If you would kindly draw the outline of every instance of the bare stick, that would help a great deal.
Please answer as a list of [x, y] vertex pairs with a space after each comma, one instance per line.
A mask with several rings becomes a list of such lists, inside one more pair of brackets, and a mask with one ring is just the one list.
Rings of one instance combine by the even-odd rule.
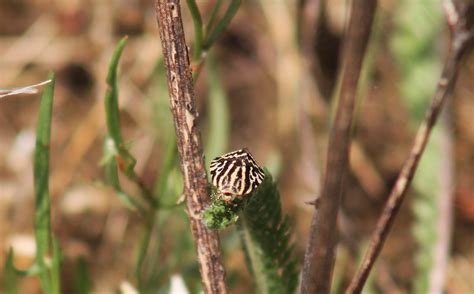
[[464, 17], [467, 7], [464, 5], [456, 5], [451, 1], [445, 1], [445, 9], [447, 18], [452, 30], [452, 36], [450, 52], [445, 63], [444, 68], [435, 93], [430, 106], [421, 125], [418, 130], [408, 158], [405, 162], [394, 186], [390, 194], [381, 216], [378, 221], [370, 242], [369, 247], [358, 271], [352, 280], [345, 294], [354, 293], [361, 293], [370, 271], [380, 252], [387, 237], [392, 224], [402, 202], [416, 170], [418, 163], [427, 143], [429, 136], [441, 110], [442, 105], [446, 98], [452, 95], [457, 73], [458, 65], [463, 52], [473, 35], [473, 31], [467, 29]]
[[335, 246], [337, 242], [337, 217], [341, 198], [344, 192], [344, 180], [348, 163], [350, 139], [350, 133], [358, 82], [365, 52], [369, 37], [376, 5], [376, 0], [366, 0], [362, 1], [352, 1], [351, 13], [345, 41], [343, 56], [343, 70], [340, 94], [336, 116], [329, 140], [326, 168], [326, 172], [317, 210], [315, 210], [311, 224], [309, 240], [305, 255], [301, 289], [301, 293], [330, 293], [335, 254]]
[[225, 274], [221, 259], [219, 240], [217, 232], [208, 230], [201, 221], [201, 214], [204, 207], [209, 200], [209, 191], [203, 156], [200, 134], [196, 126], [197, 115], [191, 70], [189, 61], [188, 50], [185, 41], [179, 0], [156, 0], [155, 9], [158, 22], [167, 75], [171, 109], [173, 115], [177, 138], [177, 143], [180, 156], [181, 167], [184, 179], [184, 193], [186, 197], [188, 214], [190, 219], [193, 236], [196, 246], [203, 286], [206, 293], [227, 293], [225, 282]]

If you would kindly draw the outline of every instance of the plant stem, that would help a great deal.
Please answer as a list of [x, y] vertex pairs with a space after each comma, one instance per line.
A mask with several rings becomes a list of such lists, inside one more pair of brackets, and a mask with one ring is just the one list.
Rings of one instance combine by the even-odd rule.
[[336, 228], [338, 212], [345, 185], [344, 180], [348, 164], [351, 127], [358, 82], [367, 45], [371, 30], [372, 23], [376, 6], [376, 0], [366, 0], [364, 1], [352, 1], [351, 11], [344, 48], [342, 68], [343, 68], [340, 95], [335, 119], [329, 140], [327, 157], [326, 172], [317, 210], [315, 209], [311, 225], [309, 240], [305, 255], [303, 272], [302, 276], [301, 293], [330, 293], [337, 238]]
[[249, 267], [251, 268], [251, 273], [254, 277], [254, 281], [256, 289], [256, 293], [269, 293], [269, 288], [265, 280], [267, 280], [263, 274], [264, 269], [265, 269], [258, 255], [258, 251], [263, 249], [256, 247], [258, 246], [252, 239], [251, 234], [249, 230], [247, 220], [245, 219], [245, 215], [241, 212], [239, 224], [240, 234], [247, 254]]
[[193, 236], [195, 242], [204, 291], [208, 293], [227, 293], [224, 277], [224, 268], [221, 261], [221, 254], [218, 234], [206, 228], [201, 220], [201, 214], [205, 206], [209, 201], [209, 191], [203, 156], [203, 149], [199, 131], [196, 125], [197, 112], [196, 110], [192, 76], [189, 61], [189, 57], [184, 34], [179, 0], [156, 0], [155, 5], [156, 16], [158, 22], [167, 75], [171, 109], [173, 116], [177, 138], [177, 144], [180, 157], [180, 162], [184, 180], [184, 191], [187, 201], [187, 208]]
[[36, 263], [40, 270], [39, 276], [43, 292], [48, 293], [57, 293], [50, 276], [51, 272], [51, 268], [49, 264], [51, 253], [52, 240], [50, 212], [49, 175], [50, 145], [54, 88], [54, 76], [51, 72], [47, 78], [52, 82], [45, 87], [41, 100], [36, 136], [35, 152], [34, 159], [34, 178], [35, 200], [35, 227], [36, 249]]
[[[459, 62], [463, 53], [474, 34], [474, 28], [466, 28], [466, 23], [464, 17], [467, 10], [465, 5], [458, 6], [459, 11], [447, 9], [447, 17], [452, 29], [451, 49], [444, 66], [443, 70], [430, 106], [426, 113], [425, 118], [418, 130], [408, 158], [405, 162], [395, 183], [389, 196], [383, 211], [378, 221], [367, 251], [358, 271], [352, 280], [346, 292], [347, 293], [361, 293], [363, 287], [388, 235], [390, 229], [396, 215], [402, 203], [407, 190], [412, 180], [422, 154], [425, 149], [429, 136], [441, 110], [443, 103], [447, 97], [451, 96], [456, 78]], [[455, 8], [451, 1], [446, 1], [453, 9]]]
[[199, 60], [201, 55], [202, 48], [203, 34], [203, 28], [201, 16], [199, 9], [195, 1], [196, 0], [187, 0], [188, 7], [191, 13], [194, 25], [194, 29], [195, 35], [194, 41], [193, 60]]

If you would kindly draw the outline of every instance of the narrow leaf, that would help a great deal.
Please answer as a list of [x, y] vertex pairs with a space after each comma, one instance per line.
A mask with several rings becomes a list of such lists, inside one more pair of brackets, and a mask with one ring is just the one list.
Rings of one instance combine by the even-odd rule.
[[209, 33], [208, 37], [205, 41], [203, 48], [206, 50], [210, 48], [213, 44], [219, 37], [222, 32], [228, 25], [237, 11], [241, 3], [241, 0], [232, 0], [223, 17], [218, 23], [214, 29]]
[[36, 262], [40, 269], [40, 275], [41, 285], [44, 293], [52, 293], [52, 287], [48, 269], [45, 260], [49, 256], [51, 241], [50, 214], [49, 177], [50, 136], [51, 132], [52, 109], [53, 103], [54, 87], [55, 81], [52, 72], [48, 78], [52, 82], [45, 87], [41, 100], [36, 135], [36, 142], [34, 158], [34, 179], [35, 201], [36, 206], [35, 213], [35, 219], [36, 255]]
[[143, 212], [145, 210], [141, 204], [134, 198], [123, 191], [120, 183], [119, 178], [117, 164], [115, 160], [115, 156], [117, 156], [117, 151], [115, 145], [110, 137], [106, 137], [104, 141], [103, 150], [104, 157], [102, 161], [104, 167], [106, 182], [111, 186], [112, 186], [120, 200], [129, 208], [133, 210], [137, 209]]
[[108, 86], [105, 97], [105, 106], [107, 127], [109, 134], [117, 148], [118, 154], [117, 158], [120, 162], [120, 168], [122, 168], [127, 176], [133, 175], [133, 169], [135, 165], [136, 161], [128, 151], [124, 142], [123, 141], [121, 133], [119, 108], [118, 103], [117, 69], [120, 58], [127, 41], [127, 37], [123, 37], [119, 42], [114, 52], [109, 68], [107, 79], [106, 79]]
[[14, 268], [13, 260], [14, 256], [13, 249], [10, 248], [5, 262], [3, 276], [3, 290], [8, 294], [14, 294], [19, 293], [18, 286], [18, 279], [15, 267]]
[[206, 26], [206, 33], [209, 33], [213, 27], [218, 13], [223, 2], [222, 0], [217, 0], [216, 4], [214, 5], [213, 9], [209, 18], [209, 20]]
[[74, 293], [77, 294], [87, 294], [91, 292], [91, 281], [88, 270], [87, 269], [87, 265], [85, 260], [83, 257], [79, 257], [76, 262], [75, 266], [74, 287]]
[[194, 27], [194, 34], [195, 32], [194, 40], [193, 59], [195, 60], [199, 60], [201, 53], [202, 49], [203, 31], [202, 21], [200, 12], [195, 0], [186, 0], [189, 10], [190, 10], [193, 21]]
[[60, 248], [58, 240], [57, 240], [53, 238], [52, 247], [53, 254], [53, 258], [51, 268], [52, 293], [58, 294], [61, 293], [61, 284], [60, 275], [61, 261], [62, 257]]

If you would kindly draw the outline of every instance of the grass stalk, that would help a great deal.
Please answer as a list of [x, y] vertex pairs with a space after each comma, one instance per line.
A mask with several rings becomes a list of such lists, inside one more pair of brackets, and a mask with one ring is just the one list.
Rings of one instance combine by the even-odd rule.
[[[56, 259], [54, 247], [57, 245], [52, 244], [52, 239], [50, 213], [49, 176], [50, 142], [51, 135], [52, 113], [55, 81], [54, 74], [50, 73], [48, 77], [51, 82], [45, 88], [41, 100], [36, 135], [36, 140], [34, 156], [34, 179], [35, 201], [35, 227], [36, 249], [36, 263], [40, 270], [39, 275], [42, 289], [44, 293], [59, 293], [59, 280], [52, 276], [59, 270], [59, 261]], [[53, 245], [53, 261], [51, 265], [51, 248]]]

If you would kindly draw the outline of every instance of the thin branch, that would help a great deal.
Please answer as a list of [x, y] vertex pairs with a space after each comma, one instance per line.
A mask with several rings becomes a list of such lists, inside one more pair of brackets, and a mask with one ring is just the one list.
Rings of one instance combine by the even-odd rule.
[[459, 5], [455, 6], [452, 1], [445, 1], [445, 9], [448, 22], [452, 30], [451, 48], [443, 69], [441, 77], [438, 83], [437, 88], [424, 120], [418, 130], [408, 158], [405, 162], [395, 184], [394, 185], [383, 211], [378, 221], [370, 242], [369, 247], [358, 271], [352, 280], [345, 294], [354, 293], [360, 293], [379, 254], [387, 237], [396, 215], [403, 201], [404, 197], [413, 177], [428, 140], [429, 136], [441, 110], [444, 101], [452, 95], [460, 60], [462, 55], [473, 35], [473, 30], [466, 27], [464, 16], [468, 8], [464, 5]]
[[344, 180], [348, 164], [351, 126], [357, 90], [357, 86], [370, 33], [377, 1], [373, 0], [352, 1], [350, 20], [348, 25], [343, 57], [343, 68], [341, 88], [337, 111], [333, 127], [329, 139], [325, 179], [319, 201], [318, 210], [314, 213], [311, 225], [310, 237], [305, 256], [301, 289], [301, 293], [330, 293], [335, 254], [335, 248], [337, 241], [337, 217], [341, 199], [344, 192]]
[[201, 218], [202, 210], [209, 200], [209, 192], [207, 178], [203, 159], [202, 144], [199, 131], [196, 125], [197, 114], [188, 51], [185, 41], [179, 0], [156, 0], [155, 8], [166, 67], [170, 97], [170, 103], [176, 131], [178, 148], [181, 166], [184, 178], [184, 193], [186, 197], [188, 214], [190, 219], [193, 237], [196, 244], [197, 254], [204, 289], [206, 293], [227, 293], [224, 279], [225, 275], [221, 259], [219, 240], [217, 232], [209, 230], [203, 224]]

